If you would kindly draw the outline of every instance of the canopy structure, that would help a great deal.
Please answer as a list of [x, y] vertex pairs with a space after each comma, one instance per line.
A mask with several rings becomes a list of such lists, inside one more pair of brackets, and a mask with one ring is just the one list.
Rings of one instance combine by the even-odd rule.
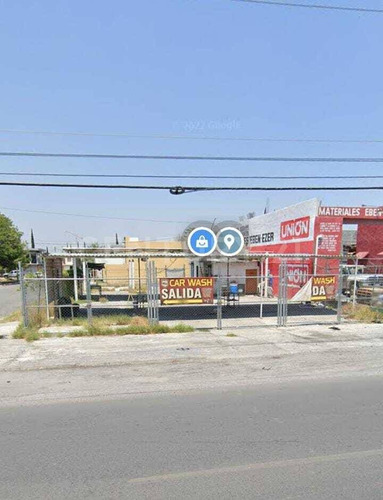
[[[186, 252], [181, 250], [157, 251], [148, 250], [148, 251], [117, 248], [76, 248], [64, 248], [62, 252], [45, 255], [49, 258], [80, 258], [84, 259], [91, 258], [146, 258], [146, 259], [163, 257], [164, 258], [181, 257], [193, 259], [199, 258], [200, 259], [227, 261], [228, 257], [223, 256], [217, 253], [207, 257], [197, 257], [190, 252]], [[316, 256], [311, 253], [292, 253], [288, 254], [284, 253], [262, 252], [252, 252], [244, 251], [244, 252], [230, 259], [231, 260], [255, 260], [263, 258], [272, 257], [291, 259], [308, 259]], [[342, 259], [348, 257], [345, 255], [331, 256], [317, 255], [322, 259], [330, 258], [332, 259], [337, 258]]]

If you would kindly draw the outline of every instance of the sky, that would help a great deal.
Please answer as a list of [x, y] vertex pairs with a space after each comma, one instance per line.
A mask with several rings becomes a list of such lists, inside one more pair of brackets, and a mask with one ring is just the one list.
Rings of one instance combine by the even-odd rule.
[[[72, 0], [0, 0], [0, 44], [1, 68], [0, 117], [0, 151], [162, 155], [372, 157], [383, 157], [383, 72], [381, 62], [383, 15], [259, 5], [229, 0], [76, 1]], [[30, 188], [0, 186], [0, 211], [11, 218], [28, 239], [32, 227], [39, 246], [52, 248], [79, 240], [106, 242], [117, 232], [120, 239], [127, 235], [150, 239], [172, 238], [194, 220], [235, 219], [250, 212], [263, 213], [267, 200], [272, 210], [317, 196], [326, 205], [382, 205], [381, 191], [313, 192], [209, 192], [173, 196], [166, 192]], [[0, 172], [197, 175], [383, 175], [381, 164], [211, 162], [206, 161], [61, 159], [0, 157]], [[178, 180], [62, 178], [0, 176], [3, 181], [161, 184], [180, 185]], [[305, 181], [194, 180], [181, 181], [190, 185], [289, 185], [304, 185]], [[274, 142], [238, 139], [247, 138], [357, 140], [382, 140], [377, 143], [321, 142]], [[310, 185], [381, 185], [383, 181], [306, 181]], [[382, 0], [348, 0], [342, 5], [383, 8]], [[88, 215], [93, 217], [64, 216], [56, 213]], [[186, 137], [170, 139], [157, 136]], [[330, 5], [343, 3], [327, 0]]]

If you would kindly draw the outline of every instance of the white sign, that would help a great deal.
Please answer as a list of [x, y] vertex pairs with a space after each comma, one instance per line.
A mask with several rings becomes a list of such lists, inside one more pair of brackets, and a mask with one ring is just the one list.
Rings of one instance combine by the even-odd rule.
[[318, 212], [320, 203], [318, 199], [313, 199], [263, 215], [255, 217], [249, 220], [249, 230], [248, 247], [261, 247], [275, 244], [288, 243], [293, 243], [306, 241], [310, 241], [314, 239], [314, 232], [315, 218]]

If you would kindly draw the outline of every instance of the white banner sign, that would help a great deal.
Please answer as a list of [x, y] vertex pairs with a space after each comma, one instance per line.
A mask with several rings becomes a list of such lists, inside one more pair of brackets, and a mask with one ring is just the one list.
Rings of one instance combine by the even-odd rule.
[[293, 243], [305, 241], [309, 241], [314, 239], [314, 230], [315, 218], [318, 213], [319, 205], [319, 200], [313, 199], [264, 215], [255, 217], [249, 220], [249, 237], [248, 246], [253, 247], [262, 246], [285, 243]]

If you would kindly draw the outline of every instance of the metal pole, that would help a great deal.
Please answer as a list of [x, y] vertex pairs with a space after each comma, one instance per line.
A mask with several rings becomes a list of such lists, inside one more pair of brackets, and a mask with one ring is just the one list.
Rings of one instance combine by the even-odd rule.
[[343, 286], [342, 279], [342, 258], [339, 263], [338, 285], [337, 309], [337, 323], [340, 324], [342, 319], [342, 290]]
[[49, 310], [49, 295], [48, 286], [47, 273], [46, 260], [44, 257], [43, 262], [44, 278], [45, 286], [46, 304], [46, 311], [47, 319], [49, 322], [50, 317]]
[[284, 317], [283, 326], [287, 326], [288, 308], [288, 284], [287, 265], [287, 261], [285, 261], [284, 264]]
[[84, 259], [82, 263], [83, 271], [83, 276], [82, 291], [83, 295], [86, 295], [86, 282], [87, 268], [87, 264], [85, 260]]
[[356, 262], [354, 274], [353, 295], [353, 299], [352, 304], [354, 309], [356, 305], [356, 301], [357, 283], [357, 278], [358, 262], [359, 260], [357, 256], [356, 261]]
[[139, 284], [138, 293], [141, 294], [141, 259], [142, 258], [138, 257], [138, 274]]
[[261, 278], [260, 282], [261, 286], [260, 295], [260, 319], [264, 318], [263, 317], [263, 287], [262, 289], [263, 281], [263, 276], [262, 274], [264, 270], [264, 261], [262, 258], [261, 263]]
[[277, 326], [280, 327], [281, 325], [281, 316], [282, 296], [282, 264], [279, 265], [278, 276], [278, 293], [277, 312]]
[[18, 266], [19, 270], [20, 290], [21, 290], [22, 308], [23, 324], [24, 328], [28, 326], [28, 316], [26, 300], [26, 292], [24, 280], [24, 275], [22, 265], [20, 262]]
[[219, 276], [217, 279], [217, 328], [218, 330], [222, 330], [222, 294], [221, 283], [221, 279]]
[[78, 284], [77, 277], [78, 279], [77, 272], [77, 258], [74, 257], [73, 260], [73, 269], [74, 287], [74, 298], [77, 303], [78, 300]]
[[266, 257], [265, 264], [264, 286], [264, 291], [263, 289], [264, 297], [267, 298], [268, 296], [268, 283], [269, 265], [269, 257]]
[[228, 256], [227, 261], [227, 291], [228, 295], [230, 291], [230, 275], [229, 277], [230, 271], [230, 259]]
[[159, 322], [159, 316], [158, 301], [157, 297], [158, 293], [157, 292], [158, 286], [157, 273], [157, 269], [155, 263], [156, 262], [153, 262], [152, 275], [152, 294], [153, 316], [153, 323], [156, 324]]
[[88, 268], [86, 265], [86, 275], [85, 273], [86, 279], [85, 277], [86, 283], [86, 287], [87, 307], [87, 318], [89, 323], [93, 322], [92, 321], [92, 303], [91, 292], [90, 279]]

